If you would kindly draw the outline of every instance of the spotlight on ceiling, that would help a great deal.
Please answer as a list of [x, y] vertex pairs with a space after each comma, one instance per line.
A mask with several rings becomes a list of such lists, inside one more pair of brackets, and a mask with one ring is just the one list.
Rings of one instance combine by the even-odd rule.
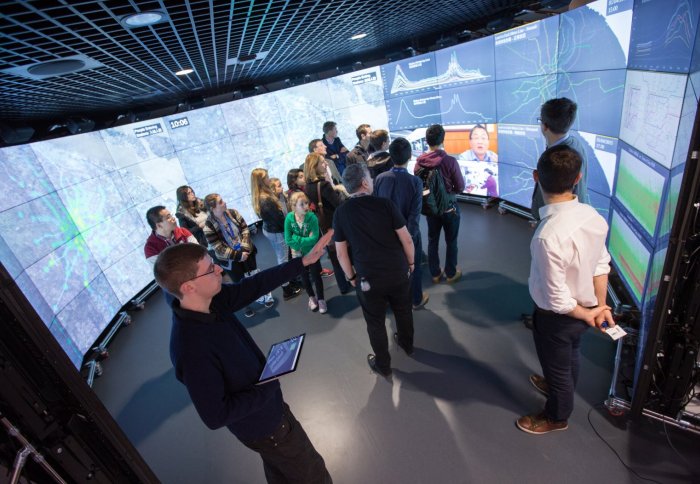
[[135, 28], [144, 27], [167, 21], [168, 17], [165, 12], [158, 10], [150, 10], [128, 15], [121, 18], [120, 23], [127, 28]]
[[365, 33], [359, 33], [350, 37], [350, 40], [359, 40], [365, 38], [369, 34]]
[[194, 72], [193, 69], [189, 68], [188, 68], [175, 72], [175, 75], [180, 76], [184, 76]]

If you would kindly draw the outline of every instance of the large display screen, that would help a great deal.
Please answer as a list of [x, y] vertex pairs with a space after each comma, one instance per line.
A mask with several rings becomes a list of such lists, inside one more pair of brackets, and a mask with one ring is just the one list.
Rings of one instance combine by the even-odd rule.
[[622, 144], [620, 154], [614, 197], [638, 223], [650, 241], [655, 235], [657, 222], [659, 216], [661, 203], [668, 171], [658, 165], [650, 159], [629, 146]]
[[641, 305], [651, 253], [651, 249], [637, 231], [635, 231], [630, 221], [613, 208], [610, 221], [608, 248], [612, 260], [634, 300], [637, 305]]
[[530, 208], [532, 204], [532, 196], [535, 185], [532, 169], [524, 164], [515, 165], [503, 162], [499, 164], [499, 196], [504, 200], [526, 208]]
[[494, 73], [493, 36], [485, 38], [436, 51], [435, 56], [438, 85], [441, 89], [486, 82], [494, 80]]
[[700, 12], [700, 1], [694, 0], [645, 0], [635, 3], [630, 51], [629, 67], [636, 69], [687, 73], [689, 69]]
[[687, 77], [683, 75], [630, 70], [627, 74], [619, 138], [637, 148], [656, 161], [667, 167], [671, 166], [678, 127], [682, 109]]
[[536, 124], [540, 114], [540, 107], [547, 100], [556, 97], [557, 91], [557, 75], [551, 75], [496, 81], [496, 98], [498, 118], [500, 123], [527, 124]]
[[552, 17], [515, 28], [494, 35], [496, 77], [501, 80], [510, 79], [519, 79], [546, 75], [555, 73], [557, 69], [557, 40], [559, 28], [559, 17]]
[[577, 137], [588, 161], [589, 202], [610, 222], [609, 248], [621, 276], [637, 305], [653, 285], [656, 271], [647, 277], [651, 253], [661, 265], [660, 248], [672, 225], [697, 107], [698, 74], [685, 75], [691, 65], [698, 66], [699, 53], [690, 54], [698, 39], [699, 0], [598, 0], [572, 11], [459, 45], [320, 81], [187, 112], [90, 133], [0, 150], [0, 188], [6, 196], [0, 202], [0, 255], [4, 264], [76, 366], [119, 309], [152, 280], [152, 268], [143, 257], [143, 246], [150, 230], [144, 218], [147, 209], [158, 204], [176, 211], [175, 188], [191, 184], [199, 198], [216, 191], [250, 223], [256, 220], [250, 201], [250, 170], [262, 166], [286, 184], [286, 172], [303, 164], [310, 139], [321, 138], [324, 121], [335, 120], [342, 143], [350, 150], [356, 144], [355, 127], [366, 122], [374, 129], [389, 128], [392, 137], [405, 136], [413, 146], [414, 158], [426, 150], [425, 130], [434, 123], [446, 125], [445, 150], [457, 158], [466, 181], [466, 192], [529, 207], [534, 186], [532, 172], [546, 145], [539, 119], [541, 103], [558, 96], [566, 96], [578, 103], [578, 116], [569, 135]]
[[627, 60], [630, 38], [633, 0], [599, 0], [560, 15], [558, 71], [563, 72], [572, 72], [614, 69], [623, 69], [627, 67]]
[[383, 65], [381, 69], [384, 85], [384, 92], [385, 98], [392, 98], [398, 96], [403, 96], [420, 92], [428, 92], [437, 90], [439, 83], [434, 52], [423, 55], [415, 56], [407, 59]]
[[557, 97], [566, 97], [577, 103], [578, 107], [577, 116], [572, 128], [578, 130], [614, 137], [618, 137], [625, 84], [626, 70], [602, 71], [566, 73], [559, 74], [557, 86]]
[[588, 189], [599, 193], [608, 197], [612, 195], [615, 171], [617, 165], [618, 151], [618, 139], [616, 138], [581, 131], [579, 132], [571, 131], [570, 136], [577, 137], [585, 152], [584, 155], [587, 161], [587, 183]]

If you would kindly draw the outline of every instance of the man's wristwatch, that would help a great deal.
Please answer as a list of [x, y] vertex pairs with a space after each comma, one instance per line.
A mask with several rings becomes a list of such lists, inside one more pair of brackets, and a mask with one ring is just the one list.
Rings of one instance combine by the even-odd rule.
[[346, 275], [345, 277], [348, 282], [355, 280], [357, 276], [356, 272], [352, 277], [348, 278]]

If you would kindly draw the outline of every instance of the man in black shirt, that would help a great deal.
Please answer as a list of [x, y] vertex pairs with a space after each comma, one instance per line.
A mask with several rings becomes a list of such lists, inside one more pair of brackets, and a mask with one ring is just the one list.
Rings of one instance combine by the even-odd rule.
[[[368, 334], [374, 353], [367, 356], [369, 368], [387, 378], [392, 374], [385, 323], [387, 303], [391, 308], [396, 318], [398, 344], [410, 356], [413, 352], [413, 319], [410, 292], [410, 274], [415, 267], [413, 242], [406, 226], [406, 222], [392, 200], [372, 196], [373, 182], [365, 164], [355, 164], [347, 167], [343, 175], [343, 181], [351, 197], [342, 205], [337, 208], [334, 217], [335, 242], [338, 258], [347, 279], [354, 286], [366, 321]], [[348, 251], [348, 244], [352, 253], [352, 263]]]
[[232, 285], [222, 286], [222, 269], [214, 263], [204, 247], [193, 243], [173, 245], [160, 253], [154, 267], [154, 275], [158, 285], [178, 298], [172, 303], [173, 313], [170, 352], [176, 378], [186, 386], [195, 408], [204, 423], [213, 430], [225, 426], [246, 446], [259, 453], [263, 461], [265, 476], [269, 483], [287, 482], [329, 484], [332, 480], [321, 457], [283, 399], [278, 380], [256, 385], [265, 363], [265, 356], [234, 313], [281, 284], [299, 275], [304, 267], [317, 261], [333, 234], [329, 231], [306, 256], [266, 270]]

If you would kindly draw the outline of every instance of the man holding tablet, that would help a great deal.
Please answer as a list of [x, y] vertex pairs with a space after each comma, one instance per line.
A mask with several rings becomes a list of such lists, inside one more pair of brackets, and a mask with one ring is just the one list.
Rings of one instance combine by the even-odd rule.
[[267, 482], [332, 483], [331, 478], [321, 457], [283, 399], [279, 383], [276, 379], [258, 385], [266, 361], [265, 357], [234, 313], [275, 288], [299, 275], [303, 267], [318, 260], [333, 234], [331, 229], [306, 256], [269, 269], [229, 286], [222, 286], [222, 269], [212, 261], [205, 247], [195, 244], [182, 244], [169, 247], [159, 255], [153, 268], [157, 284], [178, 298], [172, 303], [173, 317], [170, 350], [176, 376], [186, 387], [200, 417], [210, 429], [226, 426], [244, 445], [261, 454]]

